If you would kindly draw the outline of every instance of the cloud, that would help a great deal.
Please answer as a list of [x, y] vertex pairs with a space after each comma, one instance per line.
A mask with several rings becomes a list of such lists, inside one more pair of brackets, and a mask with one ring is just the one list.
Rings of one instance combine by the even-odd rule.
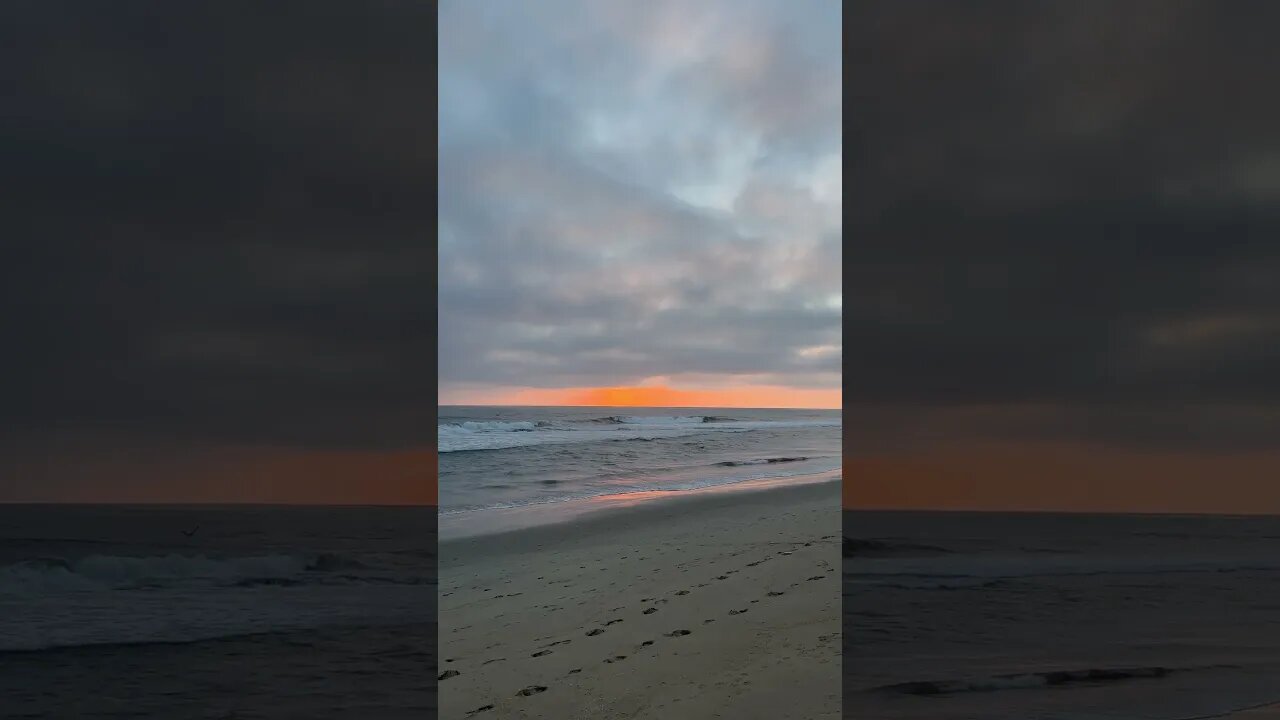
[[[839, 384], [840, 311], [830, 300], [839, 294], [841, 245], [839, 6], [828, 3], [553, 2], [538, 6], [444, 2], [441, 7], [440, 90], [440, 380], [443, 388], [492, 385], [540, 388], [631, 385], [653, 376], [769, 377], [775, 383]], [[796, 351], [821, 346], [838, 348], [817, 356]]]
[[0, 284], [7, 309], [0, 420], [6, 439], [53, 433], [92, 435], [129, 432], [138, 447], [163, 443], [255, 443], [367, 448], [419, 446], [434, 414], [435, 378], [430, 376], [436, 252], [429, 234], [435, 223], [428, 198], [435, 157], [435, 103], [429, 78], [435, 66], [430, 32], [434, 6], [393, 2], [342, 8], [298, 4], [259, 9], [233, 2], [201, 5], [101, 6], [90, 3], [17, 3], [0, 10], [0, 77], [9, 90], [0, 101], [0, 149], [7, 174]]
[[[931, 442], [981, 435], [1080, 439], [1119, 445], [1215, 448], [1276, 447], [1275, 423], [1280, 402], [1280, 325], [1280, 198], [1274, 176], [1280, 101], [1257, 90], [1256, 80], [1279, 69], [1261, 27], [1279, 18], [1274, 7], [1241, 14], [1212, 3], [1146, 2], [1124, 5], [1085, 2], [1066, 5], [864, 4], [852, 10], [849, 49], [851, 110], [845, 136], [851, 170], [844, 330], [857, 346], [845, 361], [846, 402], [870, 418], [901, 417], [904, 435], [881, 442], [927, 441], [910, 426], [936, 428]], [[1025, 426], [1027, 407], [1037, 408], [1033, 424]]]

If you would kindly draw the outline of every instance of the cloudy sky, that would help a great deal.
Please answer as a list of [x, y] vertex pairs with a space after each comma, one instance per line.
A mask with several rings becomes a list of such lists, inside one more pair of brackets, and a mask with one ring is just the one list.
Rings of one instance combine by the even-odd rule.
[[850, 170], [845, 319], [851, 350], [845, 362], [846, 503], [865, 506], [1280, 512], [1280, 97], [1263, 89], [1280, 68], [1268, 29], [1280, 22], [1280, 5], [1237, 2], [1162, 1], [1118, 3], [1075, 1], [1053, 3], [859, 3], [849, 19], [846, 148]]
[[841, 4], [827, 0], [658, 0], [550, 0], [546, 2], [442, 0], [439, 15], [439, 399], [442, 404], [571, 404], [607, 400], [659, 404], [839, 406], [841, 373]]
[[434, 8], [431, 3], [254, 3], [233, 0], [209, 3], [3, 3], [0, 13], [0, 151], [5, 209], [0, 216], [0, 292], [6, 301], [0, 365], [0, 500], [342, 502], [425, 502], [434, 498], [432, 445], [435, 276], [432, 193], [435, 161]]

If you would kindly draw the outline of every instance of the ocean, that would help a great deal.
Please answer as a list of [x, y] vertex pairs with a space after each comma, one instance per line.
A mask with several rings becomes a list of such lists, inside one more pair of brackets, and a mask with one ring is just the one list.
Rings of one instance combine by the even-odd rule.
[[597, 503], [601, 499], [740, 487], [764, 481], [781, 482], [829, 475], [840, 468], [841, 419], [839, 410], [729, 409], [724, 408], [476, 407], [441, 406], [438, 417], [440, 530], [442, 538], [491, 532], [564, 519]]
[[844, 579], [845, 716], [891, 720], [1099, 720], [1191, 720], [1280, 700], [1280, 517], [1258, 517], [845, 511]]
[[0, 505], [0, 717], [49, 718], [422, 718], [434, 713], [436, 628], [435, 507]]

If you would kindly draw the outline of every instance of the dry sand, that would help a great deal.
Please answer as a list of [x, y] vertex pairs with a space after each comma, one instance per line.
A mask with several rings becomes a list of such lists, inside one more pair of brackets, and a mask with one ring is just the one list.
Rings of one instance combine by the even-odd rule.
[[825, 720], [840, 717], [840, 486], [838, 481], [784, 488], [730, 493], [718, 492], [597, 513], [570, 523], [440, 544], [440, 672], [452, 674], [438, 684], [442, 720], [520, 718], [558, 720], [632, 718], [701, 718]]

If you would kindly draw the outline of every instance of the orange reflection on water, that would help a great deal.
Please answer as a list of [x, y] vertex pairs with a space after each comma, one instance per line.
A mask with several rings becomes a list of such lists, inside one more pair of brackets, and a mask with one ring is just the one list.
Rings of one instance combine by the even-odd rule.
[[721, 495], [746, 491], [767, 489], [832, 481], [839, 479], [841, 471], [831, 471], [806, 475], [790, 476], [775, 478], [765, 478], [715, 485], [688, 490], [655, 490], [639, 491], [591, 497], [584, 500], [590, 510], [598, 509], [631, 507], [659, 500], [681, 497]]

